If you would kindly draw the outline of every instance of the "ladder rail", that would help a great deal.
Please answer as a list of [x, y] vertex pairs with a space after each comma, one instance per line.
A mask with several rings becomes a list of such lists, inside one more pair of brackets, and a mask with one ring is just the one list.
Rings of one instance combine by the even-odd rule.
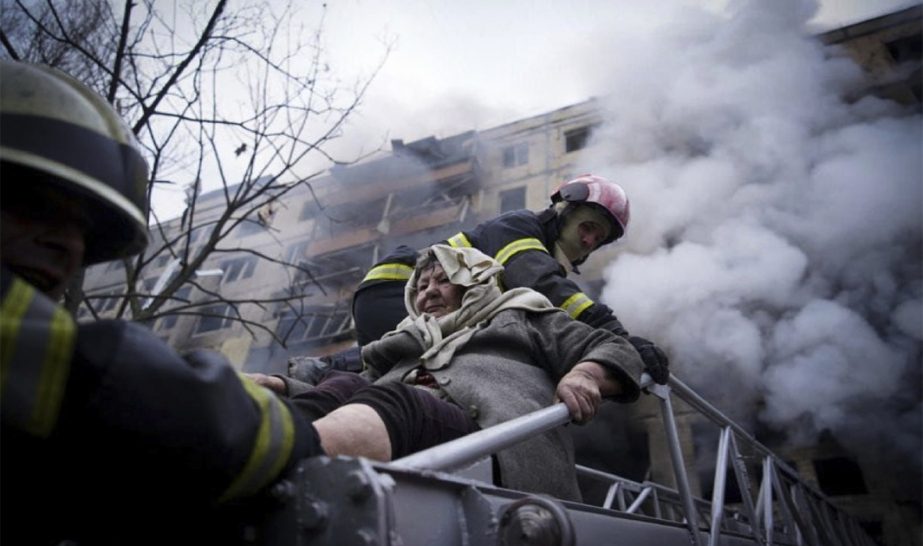
[[[821, 545], [835, 539], [848, 545], [869, 543], [867, 538], [853, 519], [834, 505], [823, 493], [801, 479], [797, 472], [741, 427], [673, 375], [665, 385], [656, 385], [645, 373], [640, 384], [646, 393], [658, 397], [677, 490], [649, 482], [640, 484], [578, 465], [577, 471], [612, 480], [602, 507], [628, 513], [645, 513], [644, 504], [653, 502], [653, 514], [644, 514], [662, 520], [683, 522], [689, 533], [690, 542], [696, 546], [705, 546], [703, 531], [709, 546], [717, 545], [723, 529], [730, 529], [729, 519], [734, 521], [734, 531], [748, 533], [759, 546], [769, 546], [775, 543]], [[399, 469], [456, 471], [529, 438], [568, 423], [571, 419], [565, 404], [558, 403], [537, 411], [391, 462], [386, 465]], [[693, 497], [690, 489], [672, 403], [674, 394], [718, 427], [720, 431], [713, 492], [711, 501]], [[761, 462], [763, 474], [755, 505], [751, 496], [749, 478], [740, 446], [747, 447]], [[742, 499], [742, 510], [731, 510], [726, 504], [726, 477], [729, 467], [733, 470]]]
[[[765, 533], [766, 544], [772, 544], [774, 533], [781, 531], [787, 535], [793, 535], [796, 541], [806, 532], [814, 534], [818, 543], [825, 543], [841, 535], [847, 535], [846, 527], [852, 518], [836, 507], [828, 497], [811, 484], [803, 481], [797, 472], [749, 433], [672, 374], [667, 385], [652, 385], [649, 389], [651, 393], [664, 400], [674, 393], [695, 410], [719, 427], [728, 427], [733, 432], [732, 436], [770, 462], [769, 466], [764, 465], [764, 483], [767, 487], [761, 489], [756, 515]], [[765, 482], [766, 467], [777, 480], [797, 483], [801, 492], [804, 496], [809, 509], [805, 519], [799, 521], [793, 517], [793, 512], [788, 505], [790, 501], [784, 490], [773, 484], [772, 480]], [[775, 524], [773, 514], [774, 500], [779, 501], [780, 510], [783, 520], [778, 528]], [[811, 527], [811, 533], [805, 528], [793, 529], [793, 522], [801, 522]], [[838, 514], [835, 524], [827, 513]], [[775, 495], [773, 490], [779, 488]], [[760, 507], [764, 510], [760, 514]]]
[[711, 532], [709, 537], [708, 546], [717, 546], [721, 527], [724, 516], [725, 484], [728, 467], [728, 454], [730, 447], [730, 434], [731, 432], [729, 427], [722, 427], [720, 435], [718, 453], [718, 460], [716, 465], [712, 499], [711, 524]]

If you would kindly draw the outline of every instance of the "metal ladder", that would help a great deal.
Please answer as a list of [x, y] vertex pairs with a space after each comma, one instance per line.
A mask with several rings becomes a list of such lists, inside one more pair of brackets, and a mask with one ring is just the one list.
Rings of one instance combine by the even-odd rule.
[[[640, 483], [578, 465], [577, 471], [585, 477], [609, 483], [608, 492], [600, 507], [495, 487], [490, 481], [490, 454], [569, 422], [566, 406], [558, 404], [389, 463], [374, 463], [364, 459], [316, 457], [303, 461], [295, 472], [272, 488], [271, 495], [280, 506], [269, 519], [249, 527], [252, 542], [270, 544], [317, 545], [323, 544], [400, 546], [425, 545], [614, 545], [631, 544], [717, 546], [747, 545], [874, 546], [872, 541], [852, 518], [837, 508], [820, 491], [801, 480], [797, 473], [757, 440], [673, 376], [667, 385], [653, 385], [645, 375], [646, 392], [659, 399], [677, 489], [650, 482]], [[720, 429], [711, 501], [691, 495], [673, 410], [673, 396], [677, 396]], [[740, 506], [729, 506], [725, 501], [727, 471], [733, 471], [742, 497]], [[754, 495], [747, 466], [761, 468], [762, 477]]]

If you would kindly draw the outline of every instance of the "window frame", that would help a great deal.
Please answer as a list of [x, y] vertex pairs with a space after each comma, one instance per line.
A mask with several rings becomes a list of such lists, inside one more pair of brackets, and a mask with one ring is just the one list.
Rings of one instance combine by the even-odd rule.
[[[218, 302], [203, 307], [199, 312], [204, 314], [198, 317], [198, 320], [192, 334], [194, 336], [198, 336], [217, 332], [226, 329], [234, 323], [233, 308], [229, 303], [223, 302]], [[208, 321], [217, 321], [218, 327], [203, 330], [202, 327]], [[208, 316], [204, 315], [206, 312]]]
[[257, 263], [257, 256], [247, 255], [245, 256], [239, 256], [221, 261], [219, 267], [224, 271], [221, 282], [223, 284], [228, 284], [243, 280], [250, 278], [254, 275]]
[[[499, 212], [502, 213], [515, 210], [520, 210], [526, 208], [526, 203], [527, 189], [525, 185], [501, 190], [498, 195], [499, 207]], [[504, 204], [510, 200], [515, 200], [518, 204], [515, 206], [509, 207]]]
[[[575, 152], [586, 148], [589, 144], [594, 127], [590, 125], [583, 126], [564, 131], [564, 153], [567, 154]], [[574, 145], [571, 145], [572, 141]]]
[[[186, 284], [177, 289], [172, 296], [171, 302], [171, 307], [187, 304], [177, 300], [191, 300], [192, 285]], [[160, 318], [155, 326], [155, 331], [165, 331], [173, 329], [181, 316], [177, 314], [166, 314]], [[169, 307], [165, 312], [170, 311]]]
[[508, 145], [502, 148], [501, 153], [501, 162], [504, 169], [509, 169], [514, 168], [528, 164], [529, 156], [529, 143], [526, 141]]

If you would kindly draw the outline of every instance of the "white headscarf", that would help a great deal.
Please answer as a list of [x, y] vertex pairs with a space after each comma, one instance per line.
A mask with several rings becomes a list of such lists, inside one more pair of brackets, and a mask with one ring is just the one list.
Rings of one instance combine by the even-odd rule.
[[430, 370], [437, 370], [448, 365], [456, 350], [463, 346], [478, 329], [484, 327], [499, 312], [508, 309], [522, 309], [538, 312], [556, 311], [556, 309], [545, 296], [529, 288], [515, 288], [505, 291], [500, 290], [498, 275], [504, 269], [498, 262], [474, 248], [455, 248], [442, 244], [431, 247], [450, 283], [466, 287], [460, 308], [439, 318], [417, 312], [414, 306], [417, 290], [417, 279], [422, 271], [415, 269], [405, 288], [405, 305], [409, 315], [398, 326], [396, 330], [385, 335], [389, 336], [401, 331], [408, 331], [423, 344], [424, 351], [420, 358], [422, 366]]

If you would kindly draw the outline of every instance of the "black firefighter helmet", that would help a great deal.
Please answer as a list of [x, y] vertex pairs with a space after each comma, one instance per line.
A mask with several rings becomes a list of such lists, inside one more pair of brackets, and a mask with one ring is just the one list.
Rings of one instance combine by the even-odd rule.
[[148, 182], [148, 170], [133, 133], [117, 113], [103, 98], [80, 82], [53, 68], [9, 60], [0, 60], [0, 163], [3, 175], [1, 183], [9, 189], [13, 185], [39, 182], [52, 185], [58, 190], [85, 203], [92, 222], [86, 237], [85, 266], [139, 253], [146, 246], [146, 194]]

